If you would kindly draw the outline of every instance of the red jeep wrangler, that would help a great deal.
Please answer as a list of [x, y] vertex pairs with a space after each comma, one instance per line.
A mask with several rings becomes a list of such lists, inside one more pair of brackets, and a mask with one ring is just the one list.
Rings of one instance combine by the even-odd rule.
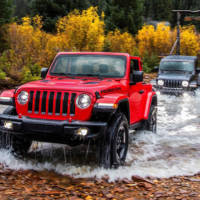
[[[99, 164], [105, 168], [116, 167], [124, 164], [128, 148], [129, 134], [129, 129], [135, 130], [142, 129], [156, 132], [157, 106], [157, 99], [155, 91], [152, 89], [152, 85], [143, 83], [143, 77], [142, 64], [139, 57], [132, 57], [128, 54], [124, 53], [95, 53], [86, 52], [76, 53], [62, 52], [57, 55], [49, 69], [45, 68], [41, 69], [41, 74], [42, 80], [27, 83], [14, 90], [3, 91], [0, 96], [0, 104], [10, 105], [0, 117], [1, 148], [5, 148], [9, 147], [17, 155], [22, 155], [27, 152], [30, 147], [32, 141], [40, 141], [66, 144], [72, 146], [83, 144], [93, 144], [96, 148]], [[10, 144], [7, 143], [9, 136]]]

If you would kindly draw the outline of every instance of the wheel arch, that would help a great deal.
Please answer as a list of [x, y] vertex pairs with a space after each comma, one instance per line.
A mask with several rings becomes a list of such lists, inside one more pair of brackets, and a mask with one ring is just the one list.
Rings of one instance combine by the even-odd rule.
[[145, 108], [144, 113], [144, 118], [145, 120], [148, 119], [149, 114], [151, 106], [152, 105], [157, 106], [157, 104], [158, 102], [156, 93], [154, 92], [155, 93], [150, 93], [148, 94]]
[[119, 101], [118, 104], [118, 110], [117, 108], [116, 112], [120, 112], [124, 114], [126, 117], [129, 125], [130, 123], [130, 110], [129, 103], [128, 99], [123, 99]]

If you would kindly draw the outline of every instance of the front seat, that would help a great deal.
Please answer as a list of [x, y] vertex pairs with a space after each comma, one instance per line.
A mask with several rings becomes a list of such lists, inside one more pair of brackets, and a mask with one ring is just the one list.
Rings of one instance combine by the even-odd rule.
[[99, 70], [101, 74], [107, 74], [108, 72], [108, 65], [104, 64], [102, 64], [99, 66], [100, 70]]

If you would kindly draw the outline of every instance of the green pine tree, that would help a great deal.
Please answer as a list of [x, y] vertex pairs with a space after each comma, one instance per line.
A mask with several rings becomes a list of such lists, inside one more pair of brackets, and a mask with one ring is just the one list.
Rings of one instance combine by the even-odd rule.
[[71, 11], [75, 9], [77, 9], [81, 10], [86, 9], [91, 5], [89, 1], [87, 0], [43, 0], [33, 0], [32, 5], [32, 15], [34, 15], [38, 14], [43, 17], [44, 25], [44, 27], [43, 27], [45, 31], [51, 32], [55, 31], [55, 25], [58, 19], [66, 15]]
[[117, 28], [121, 30], [122, 31], [127, 31], [133, 34], [137, 33], [138, 29], [141, 28], [142, 22], [143, 5], [143, 1], [139, 0], [111, 0], [106, 11], [106, 25], [108, 30], [113, 30]]
[[2, 52], [6, 47], [7, 49], [7, 43], [4, 36], [5, 34], [6, 29], [4, 25], [10, 22], [12, 13], [12, 1], [10, 0], [1, 0], [0, 3], [0, 52]]

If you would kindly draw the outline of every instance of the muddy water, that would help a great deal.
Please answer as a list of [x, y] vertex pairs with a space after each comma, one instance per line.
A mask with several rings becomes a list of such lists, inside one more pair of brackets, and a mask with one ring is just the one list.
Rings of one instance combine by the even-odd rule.
[[[72, 150], [68, 147], [61, 145], [55, 145], [44, 143], [34, 143], [27, 157], [23, 160], [16, 159], [11, 155], [9, 151], [1, 150], [0, 153], [0, 163], [4, 164], [7, 167], [15, 170], [22, 169], [49, 170], [53, 170], [59, 173], [64, 174], [72, 175], [76, 177], [101, 177], [107, 174], [110, 178], [110, 180], [115, 180], [119, 178], [129, 178], [133, 175], [138, 175], [144, 177], [169, 177], [179, 175], [192, 175], [200, 171], [200, 91], [198, 91], [195, 96], [186, 95], [179, 97], [164, 95], [158, 95], [159, 102], [158, 109], [158, 134], [153, 134], [149, 132], [142, 131], [135, 133], [131, 133], [130, 146], [127, 158], [127, 165], [116, 170], [106, 170], [98, 168], [88, 156], [86, 160], [87, 146], [82, 153], [79, 148]], [[2, 112], [5, 107], [0, 106], [0, 112]]]

